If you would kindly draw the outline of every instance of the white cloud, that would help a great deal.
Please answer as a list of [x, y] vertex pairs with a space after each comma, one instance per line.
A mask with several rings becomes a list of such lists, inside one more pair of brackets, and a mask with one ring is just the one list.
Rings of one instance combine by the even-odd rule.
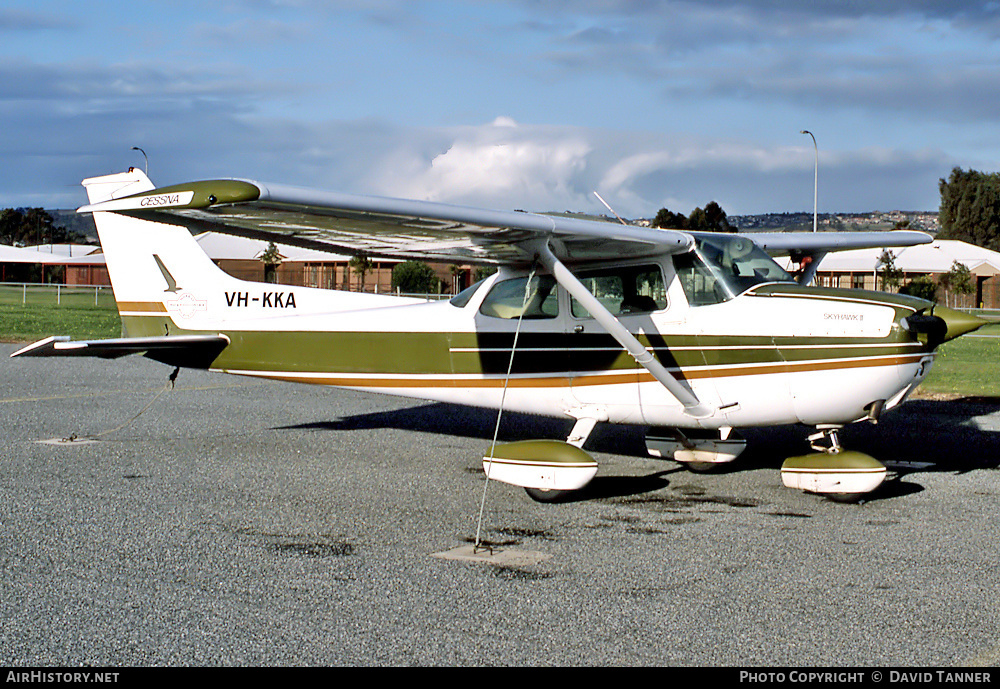
[[[143, 163], [129, 147], [140, 144], [150, 156], [150, 174], [160, 186], [202, 178], [235, 176], [340, 191], [431, 200], [499, 209], [606, 212], [593, 195], [596, 190], [624, 217], [651, 217], [661, 206], [685, 213], [714, 199], [730, 214], [812, 209], [812, 145], [770, 147], [738, 140], [719, 141], [677, 136], [613, 132], [589, 128], [498, 123], [452, 128], [404, 127], [376, 121], [305, 123], [238, 118], [208, 107], [113, 121], [102, 117], [52, 116], [43, 124], [60, 135], [37, 150], [0, 147], [0, 167], [19, 172], [0, 188], [0, 206], [35, 205], [69, 207], [83, 203], [79, 179]], [[820, 152], [820, 209], [842, 211], [902, 208], [920, 210], [937, 208], [937, 182], [957, 163], [938, 150], [924, 149], [914, 152], [884, 148]], [[0, 137], [17, 139], [17, 129]]]
[[378, 174], [371, 179], [379, 187], [377, 192], [415, 198], [468, 204], [528, 207], [534, 210], [552, 210], [547, 203], [580, 204], [579, 180], [587, 168], [593, 145], [576, 130], [523, 126], [503, 117], [483, 127], [465, 127], [432, 134], [449, 140], [446, 150], [430, 155], [411, 152], [402, 163], [397, 155], [389, 156], [388, 165], [378, 165]]

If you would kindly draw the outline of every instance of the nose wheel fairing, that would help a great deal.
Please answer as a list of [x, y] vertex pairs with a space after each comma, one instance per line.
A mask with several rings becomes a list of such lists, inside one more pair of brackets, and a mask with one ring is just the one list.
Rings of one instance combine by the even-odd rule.
[[818, 432], [808, 438], [815, 453], [787, 458], [781, 468], [782, 482], [786, 487], [823, 495], [838, 502], [856, 502], [879, 487], [887, 475], [887, 468], [874, 458], [864, 453], [845, 450], [839, 443], [839, 426], [819, 427]]

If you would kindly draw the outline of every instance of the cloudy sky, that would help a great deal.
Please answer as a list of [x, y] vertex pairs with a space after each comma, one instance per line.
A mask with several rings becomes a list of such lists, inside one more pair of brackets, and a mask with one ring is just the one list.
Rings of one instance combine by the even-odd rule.
[[216, 177], [241, 177], [343, 191], [426, 199], [504, 209], [604, 211], [592, 193], [596, 190], [624, 216], [649, 218], [660, 206], [685, 213], [714, 199], [730, 214], [812, 210], [814, 151], [808, 128], [819, 142], [819, 211], [937, 210], [938, 180], [956, 166], [993, 171], [1000, 168], [1000, 12], [998, 2], [942, 0], [708, 0], [697, 2], [666, 0], [518, 0], [430, 2], [415, 0], [243, 0], [147, 2], [44, 0], [7, 0], [0, 9], [0, 206], [75, 207], [86, 202], [79, 179], [145, 164], [135, 145], [148, 153], [150, 177], [159, 185]]

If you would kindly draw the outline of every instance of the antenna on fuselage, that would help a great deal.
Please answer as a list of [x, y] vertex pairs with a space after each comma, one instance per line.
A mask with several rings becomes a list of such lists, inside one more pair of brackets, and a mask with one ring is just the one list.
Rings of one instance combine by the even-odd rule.
[[628, 223], [616, 213], [612, 207], [601, 197], [599, 193], [595, 190], [593, 193], [604, 206], [624, 225], [628, 225]]

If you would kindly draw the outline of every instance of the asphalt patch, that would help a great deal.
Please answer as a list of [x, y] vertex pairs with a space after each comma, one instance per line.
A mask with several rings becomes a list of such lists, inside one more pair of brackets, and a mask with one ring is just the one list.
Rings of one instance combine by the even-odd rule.
[[471, 544], [467, 544], [445, 551], [431, 553], [432, 557], [452, 561], [475, 562], [517, 568], [539, 564], [551, 558], [550, 554], [506, 547], [493, 547]]

